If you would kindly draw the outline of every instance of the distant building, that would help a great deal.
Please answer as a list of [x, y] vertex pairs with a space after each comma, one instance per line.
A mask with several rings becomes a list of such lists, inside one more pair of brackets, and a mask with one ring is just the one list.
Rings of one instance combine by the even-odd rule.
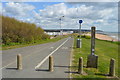
[[[78, 33], [79, 31], [79, 29], [61, 29], [63, 30], [57, 29], [44, 29], [45, 33], [49, 34], [50, 35], [61, 35], [61, 31], [62, 31], [62, 35], [65, 35], [73, 33]], [[80, 31], [85, 32], [91, 32], [91, 30], [83, 29]], [[96, 33], [101, 33], [102, 35], [103, 31], [99, 30], [96, 30]]]

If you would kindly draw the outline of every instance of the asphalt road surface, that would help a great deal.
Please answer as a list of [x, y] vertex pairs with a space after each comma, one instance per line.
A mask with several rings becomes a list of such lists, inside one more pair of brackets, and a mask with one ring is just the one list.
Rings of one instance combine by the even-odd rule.
[[[73, 44], [73, 38], [68, 37], [68, 38], [63, 39], [56, 42], [54, 42], [43, 44], [32, 46], [25, 47], [13, 49], [7, 50], [2, 51], [2, 69], [1, 67], [2, 73], [2, 77], [5, 78], [69, 78], [69, 69], [71, 56], [71, 52]], [[16, 67], [16, 56], [17, 54], [21, 54], [22, 55], [23, 69], [21, 70], [17, 70]], [[49, 59], [47, 58], [51, 55], [52, 55], [54, 59], [54, 70], [53, 72], [49, 72], [48, 69], [49, 63]]]

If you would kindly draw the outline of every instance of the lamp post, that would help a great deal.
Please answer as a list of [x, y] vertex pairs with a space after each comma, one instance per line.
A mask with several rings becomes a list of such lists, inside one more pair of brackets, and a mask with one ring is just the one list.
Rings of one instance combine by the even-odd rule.
[[61, 16], [59, 20], [60, 20], [60, 35], [62, 35], [62, 27], [61, 20], [62, 22], [62, 17], [63, 17], [65, 16]]

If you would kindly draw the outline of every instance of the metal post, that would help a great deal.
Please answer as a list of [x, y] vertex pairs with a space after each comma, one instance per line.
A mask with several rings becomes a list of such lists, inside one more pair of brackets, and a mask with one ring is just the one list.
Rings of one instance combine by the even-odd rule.
[[61, 16], [59, 20], [60, 20], [60, 35], [63, 35], [62, 31], [62, 27], [61, 20], [62, 22], [62, 17], [63, 17], [65, 16]]
[[81, 22], [79, 28], [79, 34], [81, 40]]
[[17, 57], [17, 69], [20, 70], [22, 69], [22, 58], [21, 54], [18, 54]]
[[61, 17], [60, 19], [60, 35], [62, 35], [62, 31], [61, 24]]
[[80, 45], [80, 48], [82, 48], [82, 44], [81, 33], [81, 22], [80, 25], [79, 30], [79, 34], [80, 40], [79, 38], [80, 43], [79, 41]]
[[78, 31], [79, 35], [77, 41], [77, 46], [76, 47], [78, 48], [82, 48], [82, 44], [81, 33], [81, 23], [84, 21], [80, 20], [79, 19], [79, 23], [80, 23]]

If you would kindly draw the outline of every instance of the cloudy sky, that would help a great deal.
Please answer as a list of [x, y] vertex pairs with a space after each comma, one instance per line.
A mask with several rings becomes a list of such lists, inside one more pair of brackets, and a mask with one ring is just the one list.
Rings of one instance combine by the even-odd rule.
[[[2, 11], [0, 11], [5, 16], [13, 17], [21, 21], [32, 23], [34, 23], [38, 26], [40, 26], [44, 29], [59, 29], [60, 27], [60, 17], [61, 19], [62, 28], [69, 29], [75, 29], [79, 28], [79, 23], [77, 22], [81, 19], [83, 20], [82, 27], [82, 29], [90, 29], [91, 26], [96, 26], [98, 30], [108, 31], [112, 31], [113, 32], [118, 31], [118, 3], [116, 2], [16, 2], [18, 3], [12, 2], [2, 2]], [[62, 17], [63, 16], [65, 17]]]

